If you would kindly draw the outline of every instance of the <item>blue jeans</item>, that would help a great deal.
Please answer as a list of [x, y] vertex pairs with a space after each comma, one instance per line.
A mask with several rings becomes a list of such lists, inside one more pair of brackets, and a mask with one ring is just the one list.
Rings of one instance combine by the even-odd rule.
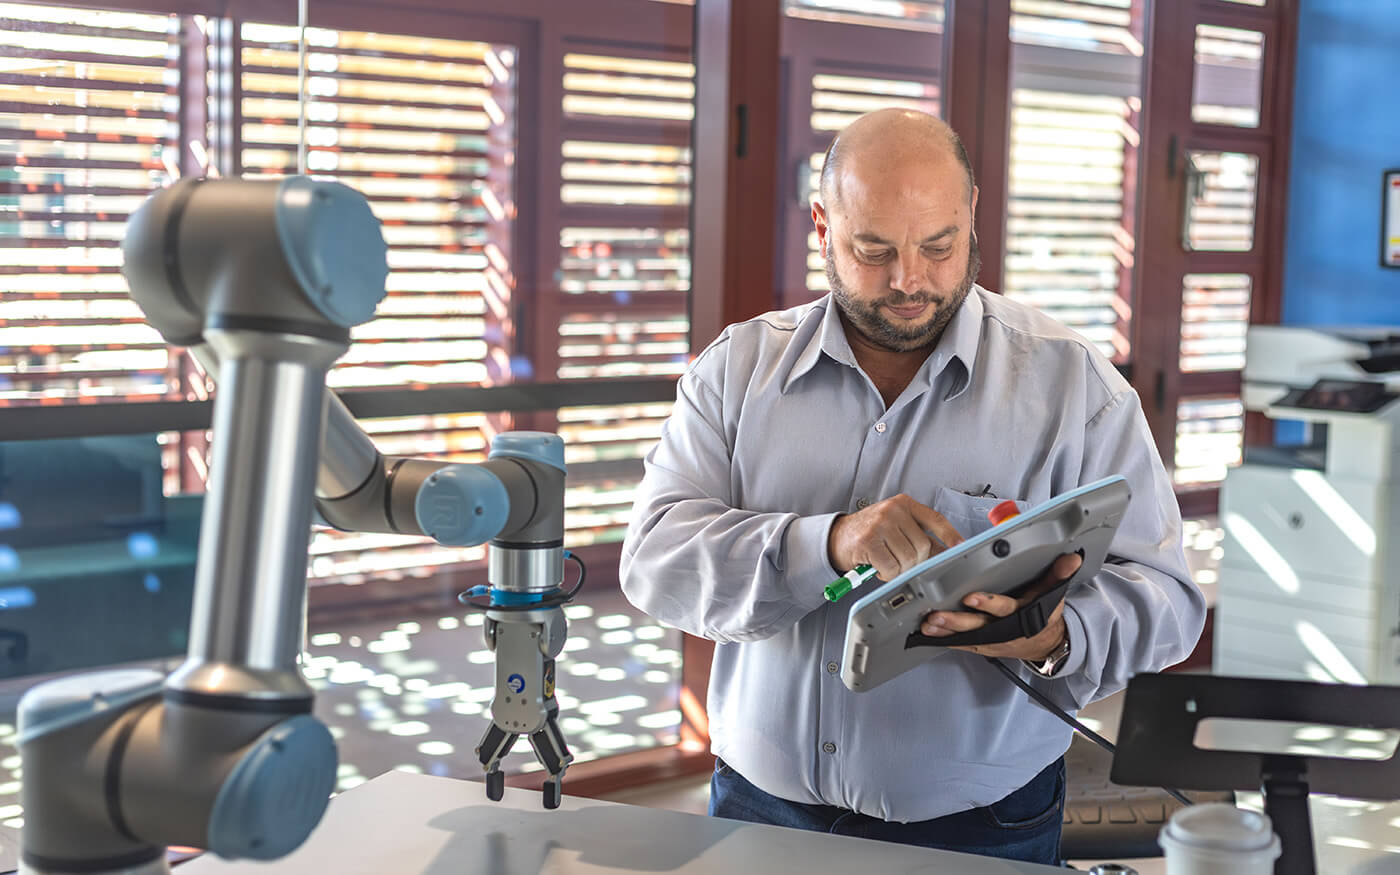
[[991, 805], [923, 821], [907, 823], [891, 822], [832, 806], [793, 802], [770, 795], [756, 787], [731, 767], [718, 759], [711, 784], [709, 814], [733, 819], [1051, 865], [1060, 866], [1060, 842], [1065, 789], [1065, 767], [1063, 757], [1043, 770], [1024, 786]]

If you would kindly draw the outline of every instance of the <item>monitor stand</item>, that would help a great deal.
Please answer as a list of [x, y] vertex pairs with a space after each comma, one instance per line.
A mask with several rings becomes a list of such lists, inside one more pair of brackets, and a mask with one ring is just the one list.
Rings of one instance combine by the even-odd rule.
[[1263, 790], [1265, 808], [1282, 843], [1282, 854], [1275, 864], [1274, 875], [1314, 875], [1316, 868], [1308, 798], [1310, 792], [1386, 802], [1400, 798], [1400, 750], [1384, 760], [1202, 748], [1195, 746], [1197, 724], [1208, 718], [1287, 722], [1370, 729], [1400, 729], [1400, 687], [1362, 686], [1186, 674], [1139, 674], [1130, 681], [1125, 698], [1111, 774], [1113, 783], [1140, 786], [1170, 786], [1185, 790]]

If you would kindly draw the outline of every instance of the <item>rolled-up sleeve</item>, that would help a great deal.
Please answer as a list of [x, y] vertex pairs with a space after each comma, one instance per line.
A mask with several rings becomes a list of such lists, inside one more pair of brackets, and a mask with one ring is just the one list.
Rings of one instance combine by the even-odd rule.
[[828, 533], [836, 514], [802, 516], [792, 513], [761, 513], [736, 508], [731, 493], [732, 450], [727, 439], [721, 394], [706, 382], [693, 366], [679, 382], [677, 400], [657, 446], [648, 454], [623, 547], [620, 568], [622, 591], [635, 606], [654, 618], [692, 634], [723, 642], [758, 640], [772, 636], [823, 604], [822, 584], [837, 576], [826, 558]]
[[1182, 542], [1182, 524], [1172, 484], [1158, 455], [1136, 393], [1129, 389], [1117, 392], [1087, 425], [1080, 480], [1085, 483], [1119, 473], [1128, 479], [1133, 495], [1101, 572], [1071, 590], [1066, 599], [1065, 617], [1072, 646], [1071, 655], [1059, 678], [1039, 684], [1060, 699], [1063, 706], [1075, 709], [1124, 688], [1135, 673], [1158, 671], [1186, 659], [1196, 645], [1205, 623], [1205, 600], [1187, 569]]

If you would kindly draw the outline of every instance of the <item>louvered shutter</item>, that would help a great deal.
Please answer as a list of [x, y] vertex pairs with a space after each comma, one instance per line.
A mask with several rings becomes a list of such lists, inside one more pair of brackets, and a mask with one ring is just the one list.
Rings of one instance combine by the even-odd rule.
[[939, 1], [887, 3], [864, 0], [786, 0], [782, 28], [783, 73], [790, 89], [783, 120], [785, 148], [781, 219], [782, 256], [778, 306], [789, 307], [815, 299], [829, 290], [825, 267], [810, 215], [812, 201], [819, 196], [820, 172], [826, 150], [835, 134], [863, 113], [890, 107], [905, 107], [937, 115], [942, 113], [940, 82], [943, 59], [945, 3]]
[[941, 0], [899, 0], [892, 2], [885, 0], [785, 0], [784, 11], [788, 17], [840, 23], [915, 30], [941, 31], [945, 16], [945, 2]]
[[[515, 47], [481, 42], [319, 28], [307, 28], [306, 169], [313, 176], [341, 181], [365, 193], [389, 243], [388, 293], [374, 320], [352, 331], [354, 344], [329, 375], [330, 386], [342, 390], [484, 385], [510, 379], [511, 308], [514, 291], [509, 232], [514, 215]], [[242, 24], [242, 161], [244, 177], [275, 176], [296, 172], [298, 135], [297, 68], [298, 28], [250, 23]], [[344, 582], [422, 575], [483, 556], [482, 548], [452, 549], [402, 536], [317, 531], [311, 546], [311, 579]], [[365, 421], [365, 427], [384, 452], [469, 461], [482, 460], [491, 430], [486, 415], [462, 413]]]
[[[1183, 279], [1179, 369], [1185, 375], [1214, 374], [1224, 377], [1243, 369], [1245, 358], [1245, 336], [1250, 314], [1253, 279], [1249, 273], [1218, 273], [1186, 274]], [[1198, 182], [1198, 189], [1189, 201], [1184, 244], [1192, 251], [1245, 252], [1253, 248], [1255, 203], [1259, 160], [1254, 156], [1240, 153], [1202, 151], [1187, 153]], [[1244, 410], [1238, 394], [1188, 394], [1179, 399], [1174, 474], [1176, 483], [1191, 487], [1210, 485], [1223, 479], [1228, 467], [1240, 462], [1243, 442]]]
[[[906, 107], [935, 115], [939, 114], [939, 88], [935, 79], [891, 78], [875, 76], [857, 76], [828, 73], [815, 73], [811, 80], [812, 96], [811, 101], [810, 130], [817, 141], [825, 144], [838, 132], [861, 114], [889, 107]], [[807, 264], [806, 287], [812, 299], [830, 291], [815, 229], [807, 233]], [[809, 176], [807, 183], [810, 200], [819, 195], [820, 175], [825, 153], [824, 146], [811, 154], [808, 165]]]
[[1244, 407], [1237, 395], [1185, 397], [1178, 403], [1177, 431], [1175, 449], [1174, 481], [1180, 485], [1210, 483], [1223, 480], [1228, 467], [1240, 463], [1244, 420]]
[[142, 317], [119, 274], [125, 219], [150, 193], [178, 177], [179, 25], [177, 17], [43, 6], [0, 4], [0, 406], [150, 400], [179, 394], [179, 359]]
[[1245, 337], [1249, 317], [1252, 280], [1248, 274], [1188, 274], [1184, 279], [1181, 339], [1180, 344], [1180, 368], [1183, 373], [1242, 370], [1245, 362]]
[[1008, 296], [1042, 310], [1082, 334], [1107, 355], [1122, 362], [1130, 357], [1128, 334], [1129, 300], [1135, 243], [1132, 233], [1130, 155], [1139, 142], [1134, 118], [1140, 107], [1142, 45], [1134, 35], [1134, 18], [1141, 13], [1133, 0], [1012, 0], [1012, 94], [1004, 291]]
[[[685, 368], [689, 346], [688, 295], [690, 287], [689, 212], [691, 176], [690, 127], [694, 111], [694, 67], [686, 58], [661, 51], [623, 55], [579, 43], [564, 55], [563, 72], [559, 263], [558, 380], [594, 380], [628, 377], [677, 377]], [[558, 411], [558, 431], [564, 439], [570, 476], [566, 496], [566, 538], [571, 545], [619, 541], [624, 533], [644, 455], [658, 440], [670, 403], [565, 408]]]

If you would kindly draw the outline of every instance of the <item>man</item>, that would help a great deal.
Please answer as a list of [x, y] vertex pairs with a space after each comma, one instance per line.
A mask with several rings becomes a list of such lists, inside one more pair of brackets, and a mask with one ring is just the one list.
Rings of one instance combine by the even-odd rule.
[[[1057, 863], [1069, 729], [1000, 674], [986, 657], [1001, 658], [1067, 710], [1121, 689], [1135, 672], [1158, 670], [1186, 658], [1202, 630], [1205, 606], [1184, 565], [1179, 511], [1133, 390], [1092, 345], [1051, 319], [974, 285], [979, 263], [973, 224], [978, 194], [965, 153], [953, 132], [935, 117], [907, 110], [882, 110], [857, 119], [831, 144], [812, 214], [833, 292], [817, 302], [731, 326], [695, 360], [679, 383], [677, 405], [647, 463], [622, 555], [622, 589], [638, 608], [687, 632], [716, 640], [707, 711], [717, 766], [712, 785], [711, 814], [1053, 864]], [[949, 653], [866, 693], [851, 693], [838, 678], [846, 619], [855, 596], [829, 606], [822, 588], [850, 568], [868, 562], [884, 581], [988, 526], [985, 511], [1006, 497], [1033, 504], [1114, 473], [1126, 476], [1134, 494], [1104, 569], [1072, 589], [1037, 636]], [[964, 600], [970, 610], [929, 614], [922, 627], [929, 636], [969, 630], [1017, 609], [1011, 597], [980, 593]], [[1058, 560], [1047, 577], [1064, 580], [1079, 566], [1075, 555]]]

